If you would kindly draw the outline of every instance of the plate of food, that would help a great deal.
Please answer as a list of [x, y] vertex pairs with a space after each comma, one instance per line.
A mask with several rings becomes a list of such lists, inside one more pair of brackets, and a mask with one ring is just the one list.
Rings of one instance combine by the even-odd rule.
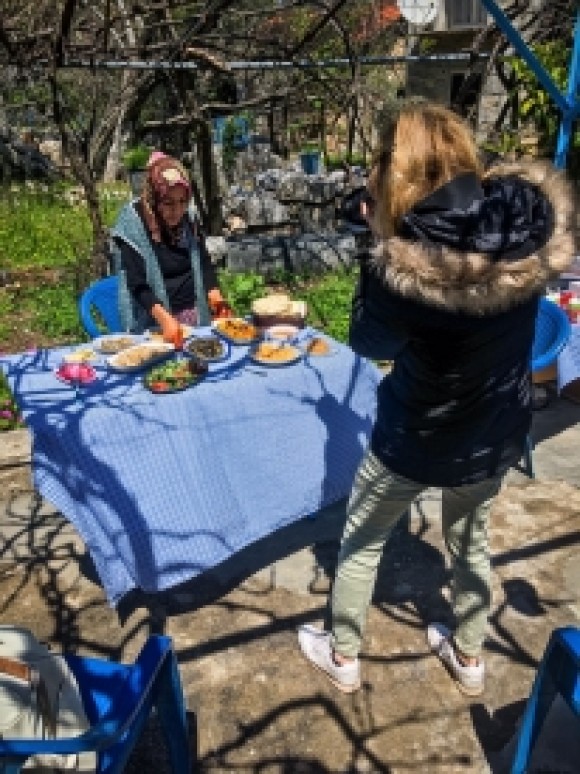
[[145, 387], [155, 394], [166, 394], [179, 392], [193, 386], [201, 381], [208, 371], [208, 365], [194, 358], [180, 357], [159, 364], [150, 369], [143, 377], [143, 383]]
[[89, 363], [99, 359], [99, 355], [92, 346], [82, 346], [67, 354], [63, 358], [64, 362], [71, 363]]
[[281, 367], [290, 365], [299, 361], [302, 356], [301, 349], [286, 342], [281, 342], [263, 341], [253, 348], [250, 353], [251, 360], [258, 364], [270, 367]]
[[321, 336], [314, 336], [307, 341], [303, 346], [304, 355], [308, 357], [327, 357], [336, 354], [336, 350], [327, 339]]
[[85, 386], [93, 382], [97, 379], [97, 374], [94, 368], [86, 363], [79, 363], [63, 362], [59, 367], [54, 370], [54, 374], [58, 380], [63, 382], [72, 386]]
[[174, 345], [164, 342], [145, 341], [121, 351], [107, 359], [107, 365], [113, 370], [121, 372], [131, 372], [140, 370], [150, 365], [166, 358], [175, 351]]
[[215, 320], [212, 325], [215, 331], [221, 336], [234, 345], [252, 344], [257, 342], [261, 337], [260, 332], [256, 326], [250, 322], [242, 318], [231, 317], [233, 318], [223, 318]]
[[183, 349], [187, 353], [205, 362], [219, 362], [227, 357], [229, 349], [227, 342], [216, 336], [211, 335], [207, 336], [200, 336], [189, 339], [185, 344]]
[[101, 336], [93, 340], [92, 345], [99, 353], [106, 355], [114, 355], [128, 348], [136, 345], [140, 341], [141, 337], [133, 334], [124, 333], [122, 334], [110, 334]]
[[[145, 333], [145, 337], [150, 340], [155, 341], [163, 341], [163, 335], [160, 329], [156, 328], [152, 328]], [[182, 324], [180, 324], [182, 339], [187, 339], [194, 335], [195, 329], [193, 326]]]

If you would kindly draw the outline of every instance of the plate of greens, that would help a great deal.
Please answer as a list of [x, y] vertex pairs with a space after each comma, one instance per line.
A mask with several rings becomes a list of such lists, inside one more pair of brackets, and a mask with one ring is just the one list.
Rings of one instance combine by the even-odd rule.
[[180, 357], [166, 361], [151, 368], [143, 377], [143, 383], [145, 387], [155, 394], [165, 394], [179, 392], [199, 383], [207, 373], [208, 367], [205, 363], [190, 357]]

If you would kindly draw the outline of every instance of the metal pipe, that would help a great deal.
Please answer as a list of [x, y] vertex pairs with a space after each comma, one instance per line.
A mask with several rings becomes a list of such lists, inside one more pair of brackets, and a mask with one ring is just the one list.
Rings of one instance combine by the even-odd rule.
[[574, 34], [574, 43], [570, 62], [568, 86], [568, 99], [574, 107], [564, 113], [560, 124], [554, 161], [554, 165], [560, 169], [566, 169], [567, 156], [572, 135], [574, 121], [580, 114], [580, 7], [577, 16]]
[[527, 45], [504, 12], [494, 0], [481, 0], [488, 11], [494, 18], [498, 26], [510, 43], [532, 71], [563, 113], [565, 113], [573, 107], [568, 100], [560, 91], [554, 81], [534, 54]]
[[[177, 61], [115, 60], [93, 59], [72, 59], [64, 61], [63, 68], [103, 68], [107, 69], [164, 70], [195, 70], [200, 69], [197, 63], [189, 61]], [[226, 63], [226, 67], [232, 71], [239, 70], [296, 69], [324, 68], [337, 67], [351, 67], [353, 61], [347, 58], [336, 58], [327, 60], [279, 60], [235, 61]], [[489, 59], [489, 53], [479, 53], [474, 55], [467, 52], [446, 54], [364, 57], [354, 60], [356, 64], [367, 66], [411, 62], [472, 61], [474, 57], [478, 59]], [[48, 63], [44, 62], [39, 64], [45, 65]]]

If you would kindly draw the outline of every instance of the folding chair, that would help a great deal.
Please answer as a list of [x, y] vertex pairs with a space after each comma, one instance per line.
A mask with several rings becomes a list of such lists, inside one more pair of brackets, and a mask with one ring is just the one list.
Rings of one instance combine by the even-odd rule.
[[176, 774], [190, 774], [192, 770], [185, 706], [176, 660], [169, 637], [152, 635], [145, 644], [135, 663], [128, 665], [67, 654], [65, 658], [76, 678], [86, 714], [91, 726], [84, 734], [75, 737], [50, 740], [38, 739], [0, 739], [0, 769], [7, 774], [18, 774], [29, 755], [70, 754], [92, 751], [97, 753], [97, 774], [121, 774], [149, 716], [154, 710], [159, 721], [168, 750], [172, 771]]
[[[530, 368], [533, 375], [553, 365], [556, 361], [559, 354], [563, 350], [571, 335], [571, 327], [568, 318], [563, 310], [556, 304], [546, 298], [541, 297], [535, 327], [535, 333], [532, 347], [531, 362]], [[528, 434], [524, 455], [524, 471], [531, 478], [535, 478], [532, 455], [533, 451], [532, 437]]]
[[538, 670], [530, 696], [528, 700], [518, 736], [518, 741], [510, 774], [525, 774], [536, 742], [551, 705], [557, 694], [561, 695], [580, 721], [580, 628], [565, 627], [554, 630], [551, 637]]
[[[94, 282], [84, 291], [79, 300], [78, 308], [81, 322], [88, 335], [94, 338], [105, 333], [116, 333], [123, 332], [119, 311], [118, 292], [118, 276], [110, 276]], [[105, 331], [100, 329], [95, 318], [95, 310], [97, 311], [106, 327]]]

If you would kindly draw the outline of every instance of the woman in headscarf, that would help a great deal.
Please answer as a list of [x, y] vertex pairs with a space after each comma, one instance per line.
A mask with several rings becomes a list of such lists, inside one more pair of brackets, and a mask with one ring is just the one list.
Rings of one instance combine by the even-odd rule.
[[126, 330], [139, 333], [152, 326], [159, 325], [165, 340], [180, 344], [182, 325], [208, 325], [212, 316], [227, 315], [227, 307], [218, 288], [217, 277], [198, 224], [188, 213], [191, 196], [191, 187], [186, 170], [179, 161], [160, 152], [154, 152], [149, 160], [141, 197], [123, 208], [112, 230], [114, 261], [120, 280], [119, 300], [121, 319]]
[[488, 534], [489, 511], [507, 470], [521, 459], [531, 420], [530, 359], [539, 300], [549, 280], [563, 272], [576, 253], [573, 194], [563, 175], [548, 163], [496, 164], [484, 173], [471, 130], [458, 116], [441, 106], [425, 103], [405, 105], [385, 127], [380, 154], [370, 176], [364, 211], [376, 240], [375, 249], [362, 260], [360, 282], [353, 305], [349, 343], [358, 354], [377, 359], [394, 359], [394, 367], [378, 387], [376, 418], [370, 445], [356, 475], [349, 503], [332, 596], [330, 632], [303, 626], [298, 636], [303, 654], [343, 692], [352, 692], [360, 686], [359, 652], [380, 557], [393, 525], [427, 486], [442, 488], [442, 531], [453, 569], [453, 619], [427, 626], [427, 642], [463, 692], [475, 697], [484, 691], [483, 647], [491, 601], [491, 573]]

